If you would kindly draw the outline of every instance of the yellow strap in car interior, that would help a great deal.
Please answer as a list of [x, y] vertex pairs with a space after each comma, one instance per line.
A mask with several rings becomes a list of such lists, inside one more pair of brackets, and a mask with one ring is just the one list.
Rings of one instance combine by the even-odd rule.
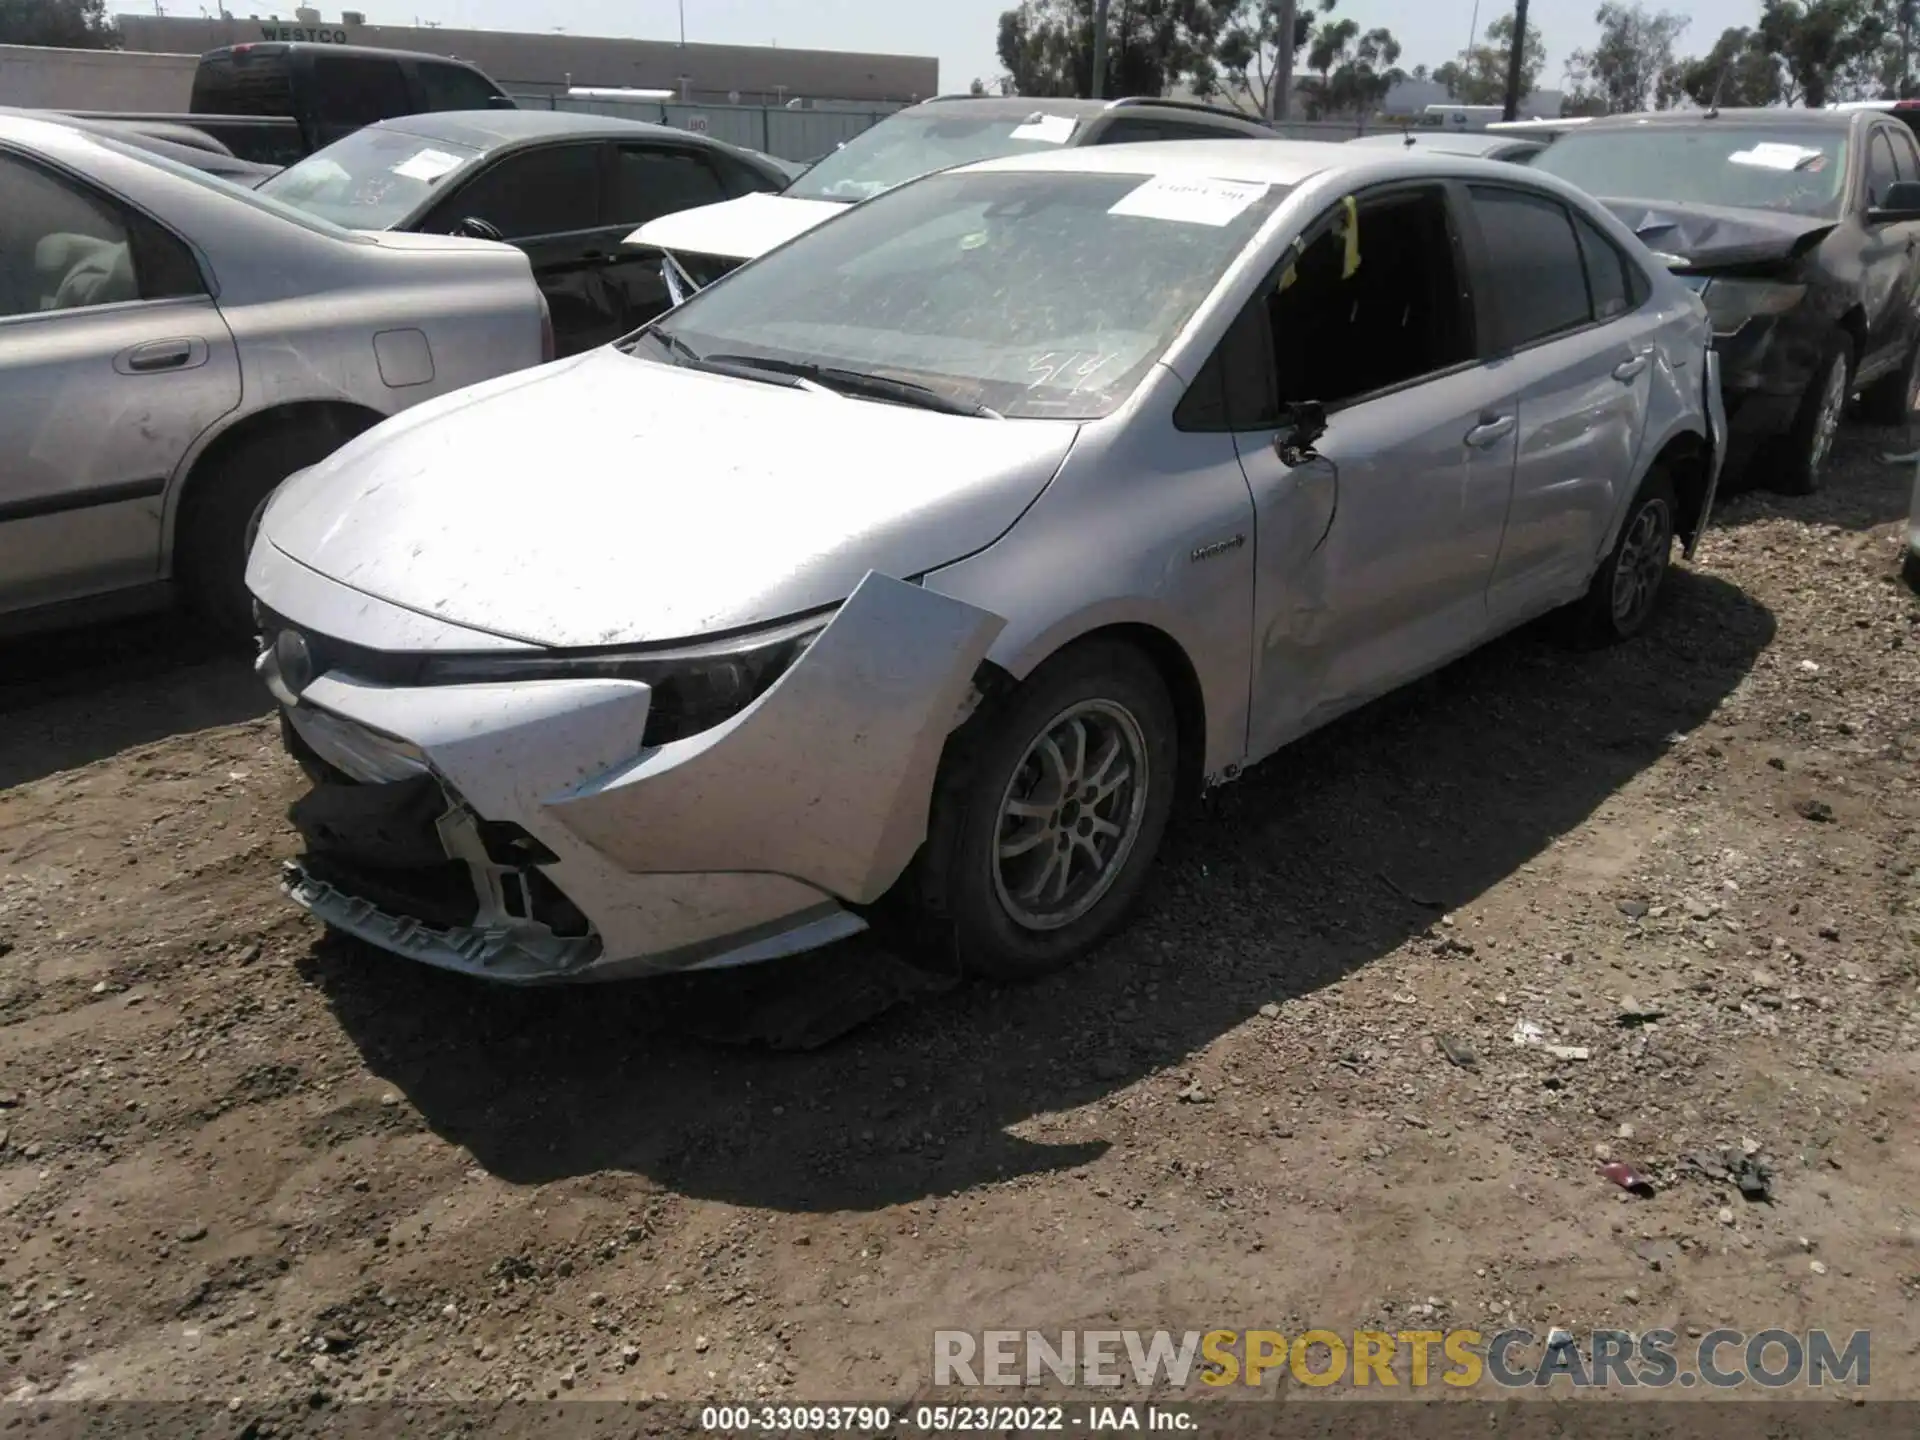
[[1346, 196], [1342, 202], [1345, 214], [1345, 255], [1341, 279], [1349, 279], [1357, 272], [1361, 262], [1357, 205], [1352, 196]]

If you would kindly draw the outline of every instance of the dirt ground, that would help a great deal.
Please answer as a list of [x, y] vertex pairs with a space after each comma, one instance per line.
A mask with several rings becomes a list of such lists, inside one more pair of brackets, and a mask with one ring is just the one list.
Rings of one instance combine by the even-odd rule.
[[[904, 1002], [828, 1047], [800, 1054], [692, 1039], [689, 1013], [727, 1011], [738, 976], [673, 994], [642, 985], [535, 993], [490, 989], [325, 938], [275, 891], [297, 784], [245, 665], [198, 652], [175, 626], [148, 623], [0, 652], [0, 1388], [10, 1398], [615, 1397], [897, 1399], [927, 1393], [934, 1328], [1480, 1326], [1873, 1330], [1875, 1394], [1919, 1396], [1920, 843], [1920, 603], [1895, 578], [1909, 475], [1872, 464], [1888, 434], [1854, 430], [1827, 495], [1732, 498], [1648, 638], [1596, 656], [1519, 635], [1302, 743], [1219, 794], [1173, 837], [1138, 922], [1087, 964], [1033, 988], [962, 987]], [[1770, 1200], [1746, 1200], [1712, 1159], [1725, 1149], [1770, 1171]], [[1607, 1158], [1640, 1166], [1656, 1193], [1630, 1196], [1597, 1172]], [[858, 950], [818, 961], [808, 983], [829, 987]]]

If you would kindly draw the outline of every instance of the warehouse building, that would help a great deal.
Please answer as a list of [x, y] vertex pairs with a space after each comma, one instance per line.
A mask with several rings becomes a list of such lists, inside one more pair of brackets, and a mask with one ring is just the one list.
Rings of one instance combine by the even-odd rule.
[[305, 7], [288, 16], [221, 13], [215, 18], [124, 13], [116, 16], [125, 51], [190, 55], [237, 43], [272, 41], [348, 44], [455, 56], [476, 64], [510, 92], [523, 95], [563, 94], [571, 87], [671, 91], [688, 104], [766, 106], [843, 102], [872, 106], [903, 105], [938, 94], [938, 62], [935, 58], [747, 46], [697, 44], [553, 33], [524, 33], [368, 24], [361, 12], [345, 11], [331, 19]]

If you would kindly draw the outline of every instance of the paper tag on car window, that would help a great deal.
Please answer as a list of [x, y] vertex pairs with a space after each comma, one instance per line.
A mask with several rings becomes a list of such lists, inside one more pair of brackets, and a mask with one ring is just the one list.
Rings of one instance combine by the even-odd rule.
[[1782, 171], [1793, 171], [1822, 156], [1822, 151], [1795, 145], [1775, 142], [1759, 142], [1748, 149], [1731, 153], [1727, 158], [1729, 163]]
[[1109, 214], [1214, 226], [1226, 226], [1262, 197], [1268, 189], [1265, 183], [1235, 182], [1202, 177], [1157, 176], [1135, 188], [1110, 208]]
[[391, 167], [391, 172], [395, 175], [431, 183], [459, 167], [462, 162], [458, 156], [430, 148], [420, 150], [404, 161]]
[[1034, 141], [1053, 144], [1065, 144], [1073, 135], [1077, 122], [1073, 117], [1037, 113], [1011, 131], [1010, 139], [1022, 141]]

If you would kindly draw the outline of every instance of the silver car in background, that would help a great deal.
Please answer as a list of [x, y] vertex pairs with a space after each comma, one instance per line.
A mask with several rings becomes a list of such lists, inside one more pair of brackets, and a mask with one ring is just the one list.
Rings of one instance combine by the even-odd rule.
[[451, 237], [356, 235], [112, 136], [37, 119], [0, 115], [0, 629], [17, 630], [160, 602], [181, 585], [215, 625], [244, 635], [252, 631], [243, 574], [249, 520], [275, 484], [381, 420], [425, 399], [540, 362], [550, 354], [546, 312], [524, 254], [508, 246]]
[[1590, 641], [1629, 640], [1653, 616], [1676, 535], [1690, 548], [1709, 520], [1724, 428], [1706, 310], [1604, 209], [1566, 185], [1508, 164], [1355, 146], [1238, 142], [1073, 148], [958, 168], [890, 190], [749, 265], [621, 343], [423, 407], [356, 441], [280, 490], [264, 514], [247, 575], [266, 622], [260, 669], [282, 704], [287, 742], [316, 782], [293, 813], [308, 848], [286, 878], [289, 895], [331, 925], [406, 957], [512, 982], [604, 977], [763, 960], [850, 934], [880, 916], [912, 916], [973, 971], [1019, 978], [1065, 963], [1113, 927], [1139, 892], [1178, 795], [1228, 780], [1290, 740], [1532, 618], [1557, 609]]

